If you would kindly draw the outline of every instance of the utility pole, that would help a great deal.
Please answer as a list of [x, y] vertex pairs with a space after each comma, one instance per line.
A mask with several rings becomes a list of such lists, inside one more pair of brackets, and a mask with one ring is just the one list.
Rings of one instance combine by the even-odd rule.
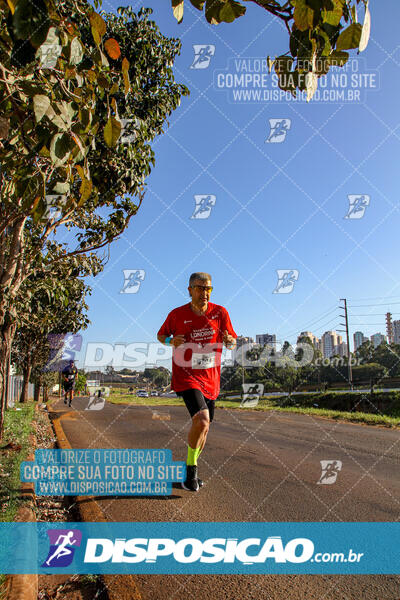
[[244, 344], [242, 344], [242, 394], [244, 394], [244, 363], [243, 348]]
[[352, 369], [350, 355], [349, 331], [348, 321], [347, 299], [339, 299], [344, 302], [344, 307], [339, 307], [344, 309], [344, 315], [339, 315], [345, 319], [345, 323], [341, 323], [342, 326], [345, 326], [345, 330], [338, 330], [341, 331], [346, 331], [347, 347], [348, 369], [348, 377], [351, 390], [353, 390], [353, 384]]

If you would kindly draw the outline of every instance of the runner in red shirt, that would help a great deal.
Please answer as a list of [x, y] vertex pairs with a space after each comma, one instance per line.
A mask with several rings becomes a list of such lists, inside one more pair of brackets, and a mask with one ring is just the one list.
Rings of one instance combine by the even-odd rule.
[[219, 395], [222, 345], [232, 348], [236, 345], [237, 335], [233, 329], [229, 315], [225, 308], [209, 302], [209, 297], [212, 290], [211, 277], [208, 273], [198, 272], [190, 276], [188, 291], [192, 301], [171, 311], [158, 333], [158, 339], [161, 343], [173, 346], [172, 376], [171, 387], [178, 395], [182, 396], [192, 418], [192, 423], [188, 436], [187, 478], [182, 484], [183, 488], [190, 491], [198, 491], [202, 484], [197, 475], [197, 460], [205, 444], [210, 423], [213, 419], [215, 400]]

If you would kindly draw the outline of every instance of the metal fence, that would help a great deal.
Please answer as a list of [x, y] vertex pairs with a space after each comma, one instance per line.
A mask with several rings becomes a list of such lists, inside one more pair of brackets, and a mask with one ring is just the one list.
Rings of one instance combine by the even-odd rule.
[[[13, 407], [15, 403], [19, 401], [23, 385], [23, 377], [19, 375], [9, 375], [8, 381], [7, 394], [7, 407]], [[34, 386], [31, 382], [28, 385], [28, 399], [33, 399], [34, 395]]]

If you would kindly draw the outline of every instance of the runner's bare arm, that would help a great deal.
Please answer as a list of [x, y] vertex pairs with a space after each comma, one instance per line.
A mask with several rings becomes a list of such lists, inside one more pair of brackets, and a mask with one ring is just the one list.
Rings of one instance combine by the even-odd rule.
[[[175, 335], [171, 340], [170, 345], [172, 345], [175, 347], [177, 347], [185, 343], [185, 336], [183, 335]], [[165, 344], [165, 339], [169, 336], [164, 335], [158, 335], [157, 338], [160, 343]]]
[[236, 340], [233, 336], [229, 334], [227, 330], [225, 330], [224, 333], [223, 338], [223, 342], [228, 349], [231, 349], [235, 347], [236, 345]]

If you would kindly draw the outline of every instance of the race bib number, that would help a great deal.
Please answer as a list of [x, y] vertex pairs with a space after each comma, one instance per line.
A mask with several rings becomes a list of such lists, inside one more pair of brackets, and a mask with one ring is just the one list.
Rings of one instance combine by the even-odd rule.
[[207, 369], [215, 367], [215, 356], [216, 356], [214, 352], [206, 354], [199, 354], [193, 353], [192, 358], [192, 369]]

